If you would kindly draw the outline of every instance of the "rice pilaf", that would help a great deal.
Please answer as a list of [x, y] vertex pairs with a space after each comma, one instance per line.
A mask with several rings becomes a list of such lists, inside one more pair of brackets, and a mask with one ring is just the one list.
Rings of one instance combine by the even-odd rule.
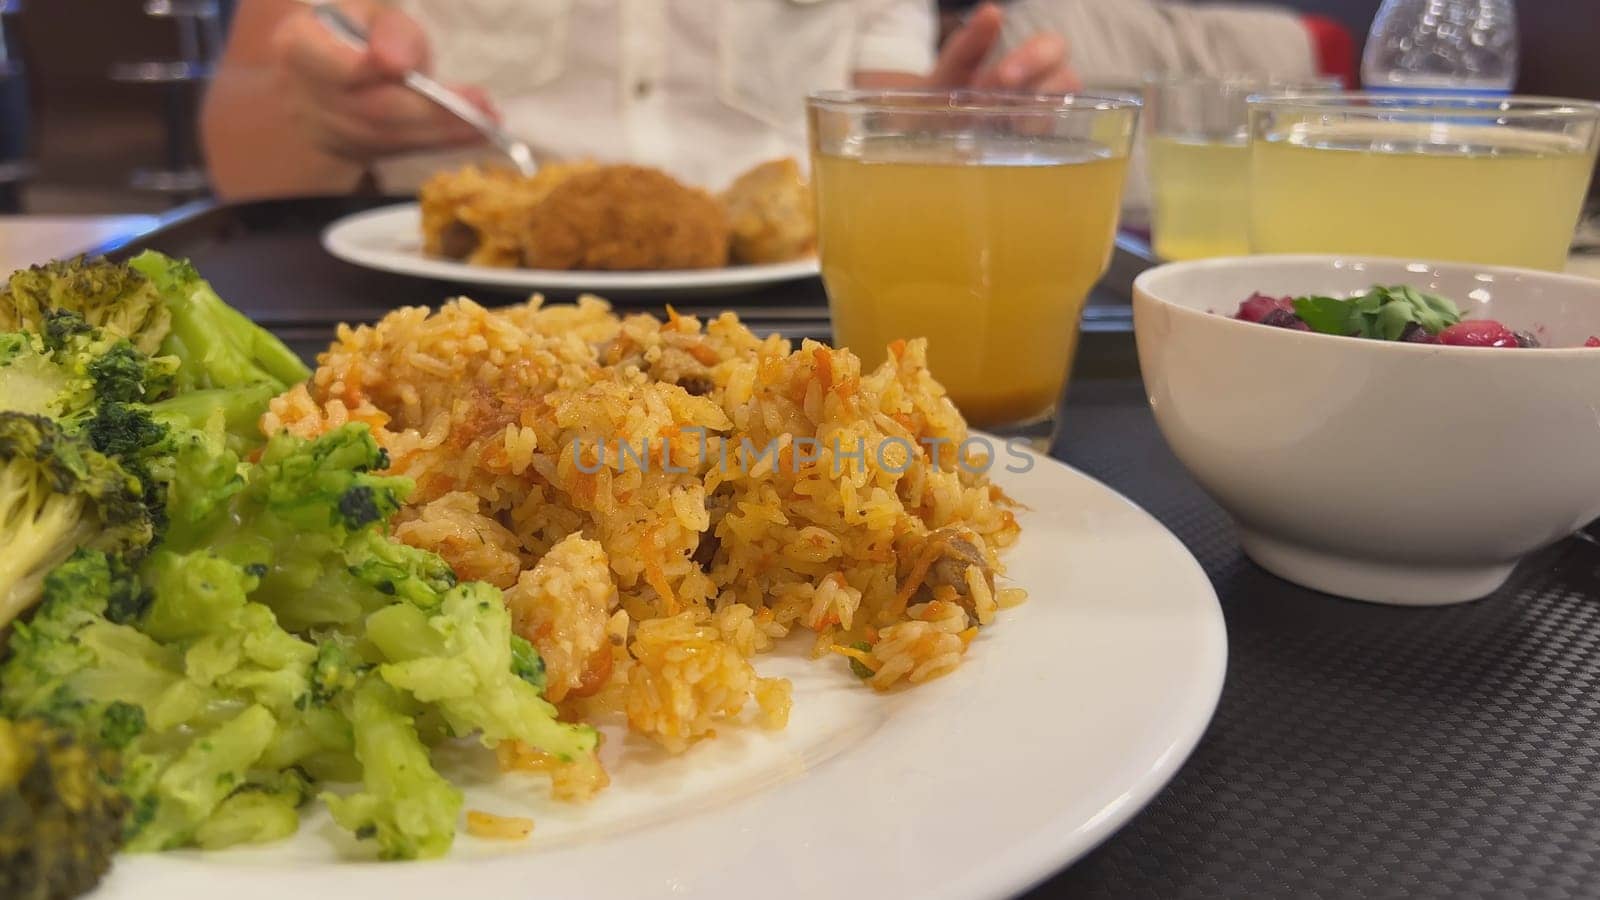
[[440, 553], [464, 579], [482, 579], [504, 589], [517, 629], [545, 658], [547, 694], [567, 715], [591, 719], [624, 714], [630, 727], [675, 752], [748, 714], [767, 727], [782, 727], [789, 715], [789, 682], [758, 676], [751, 659], [799, 629], [809, 633], [814, 657], [842, 652], [875, 689], [925, 681], [957, 667], [976, 633], [1024, 594], [996, 584], [1001, 551], [1020, 535], [1010, 501], [978, 465], [957, 464], [967, 426], [927, 368], [923, 341], [897, 342], [884, 366], [867, 373], [851, 351], [754, 335], [730, 312], [704, 324], [689, 316], [614, 315], [604, 302], [588, 296], [574, 305], [524, 304], [492, 311], [461, 297], [432, 313], [421, 306], [396, 309], [375, 326], [343, 327], [310, 381], [275, 399], [262, 427], [311, 437], [350, 421], [366, 422], [392, 459], [392, 471], [417, 483], [395, 533], [402, 541]]

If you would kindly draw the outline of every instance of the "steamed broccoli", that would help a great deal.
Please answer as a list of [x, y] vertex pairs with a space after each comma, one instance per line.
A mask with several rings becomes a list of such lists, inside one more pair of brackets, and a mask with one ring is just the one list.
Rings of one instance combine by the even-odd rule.
[[39, 610], [29, 619], [15, 623], [8, 644], [9, 656], [0, 668], [0, 705], [6, 714], [39, 717], [86, 736], [112, 735], [125, 747], [145, 729], [134, 727], [153, 718], [162, 710], [161, 701], [182, 679], [182, 655], [177, 650], [159, 645], [130, 624], [148, 604], [147, 590], [128, 566], [100, 551], [82, 550], [48, 574]]
[[289, 768], [280, 772], [259, 776], [235, 789], [195, 831], [196, 844], [205, 849], [218, 849], [239, 844], [264, 843], [288, 837], [297, 831], [299, 820], [298, 810], [312, 795], [310, 778], [298, 768]]
[[300, 696], [295, 703], [302, 709], [317, 706], [326, 706], [342, 693], [354, 688], [362, 675], [372, 667], [359, 653], [354, 639], [337, 632], [330, 632], [320, 641], [311, 668], [308, 691]]
[[277, 338], [225, 303], [188, 262], [175, 260], [153, 251], [145, 251], [130, 261], [129, 266], [152, 281], [171, 314], [171, 329], [162, 344], [162, 352], [176, 356], [182, 361], [176, 377], [180, 391], [208, 388], [232, 388], [264, 383], [272, 385], [276, 394], [309, 377], [309, 371], [301, 360]]
[[546, 668], [542, 658], [530, 642], [519, 635], [511, 636], [512, 670], [517, 676], [537, 689], [542, 696], [545, 690], [547, 681]]
[[69, 419], [85, 415], [98, 403], [148, 401], [169, 393], [177, 362], [176, 358], [145, 356], [127, 340], [89, 326], [77, 313], [61, 310], [46, 311], [43, 332], [0, 333], [0, 408]]
[[154, 521], [140, 481], [115, 462], [91, 448], [85, 440], [69, 434], [50, 418], [13, 412], [0, 412], [0, 548], [0, 627], [9, 622], [37, 601], [45, 574], [83, 545], [137, 556], [154, 536]]
[[[364, 425], [350, 425], [308, 442], [284, 433], [272, 438], [233, 495], [212, 494], [219, 501], [202, 510], [198, 504], [179, 503], [165, 545], [180, 550], [204, 546], [241, 565], [262, 565], [260, 590], [252, 596], [272, 607], [285, 626], [293, 630], [329, 626], [354, 627], [365, 614], [393, 602], [399, 592], [430, 599], [454, 582], [454, 575], [437, 556], [391, 542], [378, 527], [396, 512], [411, 486], [409, 481], [371, 472], [387, 461]], [[176, 525], [180, 513], [188, 524]]]
[[153, 418], [169, 426], [191, 428], [205, 428], [214, 420], [221, 420], [230, 449], [244, 454], [258, 447], [263, 440], [258, 424], [269, 402], [280, 391], [269, 383], [259, 383], [229, 388], [212, 388], [186, 391], [151, 405], [148, 410]]
[[126, 264], [82, 258], [54, 262], [13, 273], [0, 295], [0, 332], [50, 333], [51, 316], [66, 310], [113, 339], [126, 338], [136, 350], [148, 356], [169, 355], [178, 357], [177, 387], [180, 392], [206, 388], [235, 388], [265, 383], [277, 394], [310, 375], [306, 367], [281, 341], [226, 304], [188, 263], [148, 250]]
[[480, 581], [461, 584], [447, 592], [433, 615], [409, 604], [396, 604], [372, 614], [367, 620], [367, 636], [387, 661], [378, 669], [383, 680], [426, 703], [436, 704], [456, 734], [479, 732], [485, 745], [491, 746], [505, 740], [521, 740], [566, 761], [594, 750], [597, 738], [593, 729], [558, 722], [554, 707], [543, 698], [538, 688], [522, 677], [514, 663], [510, 616], [498, 590]]
[[57, 416], [93, 413], [105, 402], [158, 403], [153, 417], [198, 428], [220, 409], [235, 449], [251, 449], [261, 441], [256, 423], [270, 398], [310, 375], [303, 363], [276, 338], [224, 303], [189, 264], [147, 251], [128, 264], [86, 258], [56, 262], [15, 273], [0, 294], [0, 331], [25, 335], [21, 340], [0, 333], [0, 398], [0, 407]]
[[67, 408], [80, 408], [89, 400], [90, 386], [55, 361], [51, 353], [44, 348], [42, 337], [25, 332], [0, 334], [0, 405], [10, 410], [41, 415], [55, 415]]
[[[175, 481], [187, 486], [204, 480], [204, 493], [233, 477], [238, 453], [260, 441], [256, 422], [271, 396], [271, 385], [252, 385], [233, 390], [203, 390], [172, 396], [176, 357], [147, 357], [124, 338], [112, 338], [71, 311], [48, 309], [42, 313], [44, 334], [21, 332], [0, 335], [0, 408], [50, 417], [68, 438], [81, 437], [93, 450], [114, 461], [128, 475], [137, 480], [153, 537], [161, 534], [168, 521], [168, 499]], [[63, 556], [74, 548], [69, 545], [60, 550]]]
[[[161, 849], [189, 844], [228, 798], [256, 778], [256, 764], [273, 744], [284, 721], [296, 717], [295, 700], [307, 691], [316, 648], [278, 628], [269, 610], [241, 599], [253, 580], [247, 572], [202, 553], [181, 557], [162, 551], [145, 564], [142, 578], [102, 553], [83, 550], [48, 576], [43, 604], [31, 620], [18, 623], [9, 643], [10, 657], [0, 669], [0, 705], [9, 713], [42, 718], [122, 750], [123, 772], [117, 783], [131, 802], [126, 838], [131, 849]], [[171, 635], [158, 624], [192, 612], [210, 615], [210, 629], [181, 628], [190, 641], [158, 640], [151, 632]], [[120, 609], [144, 610], [136, 624], [119, 624], [110, 617]], [[213, 610], [222, 595], [232, 596], [231, 615]]]
[[360, 837], [376, 838], [382, 858], [401, 859], [439, 856], [449, 849], [457, 816], [464, 800], [460, 792], [433, 769], [427, 747], [420, 741], [415, 723], [418, 705], [378, 679], [368, 677], [349, 698], [349, 717], [354, 730], [356, 756], [362, 766], [363, 791], [345, 796], [329, 793], [322, 795], [336, 822]]
[[0, 718], [0, 896], [12, 900], [64, 900], [90, 891], [107, 871], [121, 840], [125, 800], [103, 777], [115, 773], [116, 756], [79, 741], [68, 732], [35, 720], [13, 722]]
[[365, 425], [347, 425], [310, 442], [284, 433], [268, 441], [256, 463], [241, 466], [222, 437], [218, 415], [208, 430], [185, 432], [187, 443], [166, 455], [170, 524], [160, 545], [137, 565], [96, 551], [81, 551], [49, 574], [38, 613], [15, 627], [0, 674], [0, 711], [43, 717], [122, 749], [121, 788], [130, 799], [127, 846], [137, 850], [269, 840], [292, 832], [309, 786], [295, 779], [362, 782], [358, 794], [327, 797], [337, 822], [376, 842], [383, 857], [435, 856], [450, 846], [461, 797], [432, 767], [428, 745], [447, 735], [479, 732], [485, 744], [518, 738], [563, 758], [593, 751], [597, 738], [590, 728], [561, 723], [541, 694], [543, 664], [530, 644], [514, 636], [500, 592], [484, 583], [460, 584], [439, 556], [392, 541], [385, 528], [412, 485], [375, 472], [388, 464]]
[[126, 265], [82, 257], [71, 260], [57, 261], [14, 272], [0, 292], [0, 331], [46, 333], [49, 314], [60, 309], [74, 312], [90, 325], [129, 340], [143, 354], [154, 355], [167, 336], [172, 316], [169, 307], [150, 279]]

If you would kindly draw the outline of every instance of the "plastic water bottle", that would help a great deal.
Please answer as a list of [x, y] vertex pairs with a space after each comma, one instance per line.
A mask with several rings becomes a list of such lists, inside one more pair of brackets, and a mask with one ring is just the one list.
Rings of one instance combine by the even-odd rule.
[[1493, 93], [1510, 91], [1516, 76], [1519, 49], [1513, 0], [1384, 0], [1373, 24], [1363, 57], [1362, 78], [1367, 90]]

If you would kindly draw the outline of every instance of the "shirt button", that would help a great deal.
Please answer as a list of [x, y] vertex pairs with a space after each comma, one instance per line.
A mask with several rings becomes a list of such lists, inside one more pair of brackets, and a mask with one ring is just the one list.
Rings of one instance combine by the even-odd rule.
[[653, 85], [649, 80], [641, 79], [634, 84], [634, 93], [636, 98], [643, 99], [649, 96], [653, 89]]

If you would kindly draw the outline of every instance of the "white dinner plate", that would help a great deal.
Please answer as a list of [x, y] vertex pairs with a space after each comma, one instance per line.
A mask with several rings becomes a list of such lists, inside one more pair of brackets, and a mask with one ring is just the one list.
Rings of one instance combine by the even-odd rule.
[[1071, 862], [1116, 830], [1159, 791], [1189, 754], [1213, 714], [1224, 676], [1227, 638], [1215, 593], [1193, 556], [1153, 518], [1105, 486], [1059, 463], [1038, 458], [1024, 474], [996, 471], [996, 479], [1025, 506], [1021, 541], [1006, 556], [1011, 580], [1029, 589], [1030, 599], [981, 633], [958, 670], [932, 682], [884, 697], [855, 680], [842, 657], [811, 662], [798, 647], [756, 658], [758, 672], [793, 679], [794, 711], [785, 731], [735, 726], [673, 758], [643, 739], [611, 730], [601, 752], [613, 784], [585, 806], [548, 800], [537, 776], [496, 773], [488, 752], [474, 747], [439, 760], [441, 771], [466, 790], [467, 808], [534, 818], [536, 829], [526, 842], [500, 843], [460, 835], [445, 859], [414, 863], [356, 862], [339, 857], [352, 846], [318, 807], [289, 841], [246, 850], [121, 856], [99, 897], [174, 900], [303, 900], [328, 896], [418, 900], [542, 897], [614, 900], [675, 895], [698, 898], [993, 897], [1021, 891]]
[[323, 248], [341, 260], [372, 269], [525, 294], [537, 291], [570, 292], [592, 292], [612, 298], [663, 298], [679, 295], [707, 296], [743, 291], [816, 276], [819, 268], [815, 258], [775, 264], [730, 266], [714, 269], [645, 271], [635, 272], [550, 270], [488, 267], [429, 257], [422, 252], [420, 209], [416, 203], [402, 203], [348, 215], [327, 226], [322, 235]]

